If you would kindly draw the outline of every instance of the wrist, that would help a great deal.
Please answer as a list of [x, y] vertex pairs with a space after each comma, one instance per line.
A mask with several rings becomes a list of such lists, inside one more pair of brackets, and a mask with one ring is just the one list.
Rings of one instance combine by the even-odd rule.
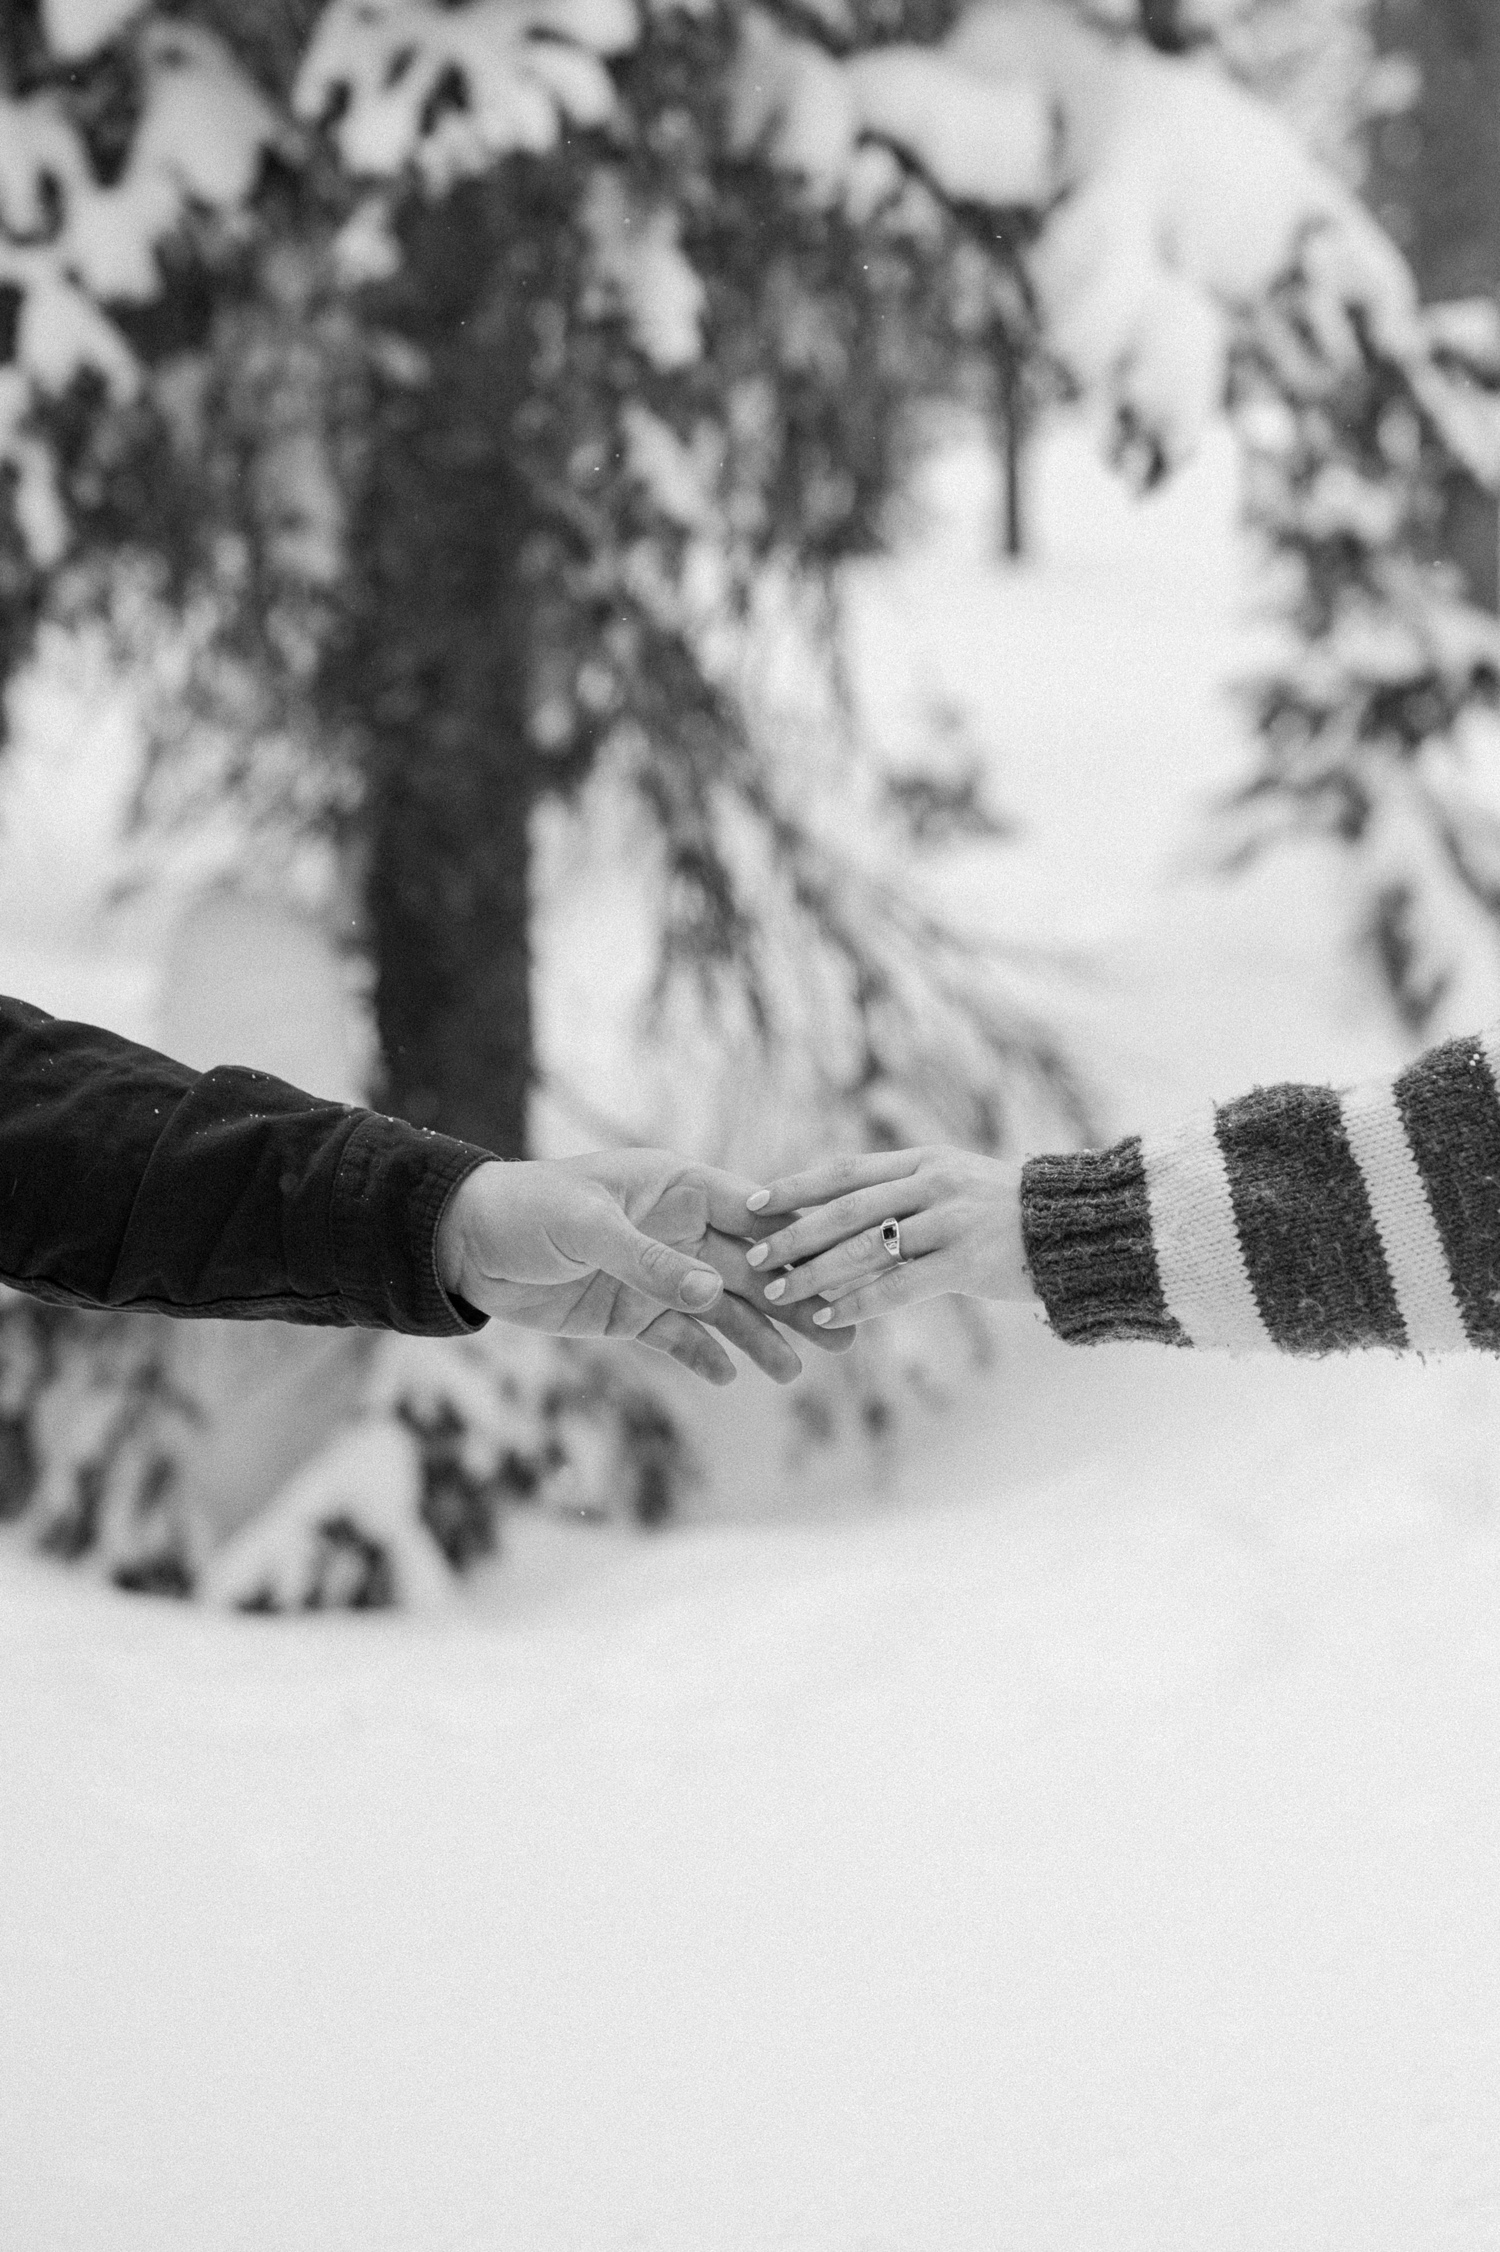
[[990, 1286], [985, 1294], [1003, 1303], [1036, 1303], [1038, 1295], [1028, 1263], [1023, 1223], [1021, 1162], [1013, 1160], [999, 1160], [998, 1166], [996, 1224], [992, 1240]]
[[434, 1257], [439, 1283], [450, 1298], [469, 1299], [464, 1286], [468, 1266], [472, 1218], [475, 1208], [488, 1192], [489, 1184], [480, 1185], [497, 1167], [501, 1161], [492, 1160], [475, 1168], [460, 1181], [449, 1198], [440, 1219], [434, 1244]]
[[1030, 1157], [1023, 1168], [1022, 1223], [1026, 1256], [1051, 1328], [1060, 1338], [1076, 1343], [1134, 1339], [1183, 1344], [1187, 1338], [1166, 1304], [1156, 1260], [1151, 1206], [1140, 1141], [1132, 1136], [1106, 1150]]

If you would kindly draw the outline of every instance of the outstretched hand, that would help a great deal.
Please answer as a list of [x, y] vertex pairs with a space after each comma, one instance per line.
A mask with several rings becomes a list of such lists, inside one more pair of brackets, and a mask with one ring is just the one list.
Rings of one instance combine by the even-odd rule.
[[[768, 1233], [748, 1254], [746, 1263], [766, 1273], [791, 1265], [795, 1271], [762, 1284], [763, 1299], [781, 1320], [814, 1302], [813, 1324], [846, 1327], [936, 1296], [952, 1294], [1015, 1300], [1034, 1299], [1036, 1294], [1027, 1270], [1020, 1214], [1021, 1165], [955, 1148], [931, 1147], [844, 1157], [775, 1183], [751, 1196], [748, 1208], [763, 1228], [789, 1214], [801, 1215]], [[898, 1221], [900, 1256], [894, 1258], [882, 1237], [882, 1222]]]
[[[732, 1382], [736, 1367], [711, 1331], [732, 1342], [776, 1382], [788, 1383], [801, 1371], [800, 1357], [763, 1308], [761, 1278], [747, 1263], [748, 1239], [762, 1230], [746, 1205], [752, 1182], [662, 1151], [620, 1150], [556, 1162], [496, 1162], [478, 1167], [455, 1190], [438, 1230], [439, 1277], [450, 1294], [499, 1319], [552, 1334], [634, 1340], [666, 1353], [709, 1382]], [[774, 1316], [818, 1346], [843, 1351], [852, 1341], [852, 1331], [816, 1326], [813, 1308], [800, 1306]]]

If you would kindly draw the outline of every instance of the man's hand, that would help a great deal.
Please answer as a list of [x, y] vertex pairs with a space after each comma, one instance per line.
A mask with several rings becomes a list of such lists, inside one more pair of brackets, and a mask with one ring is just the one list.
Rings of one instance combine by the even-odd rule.
[[[789, 1382], [801, 1371], [799, 1356], [760, 1308], [762, 1280], [746, 1262], [747, 1240], [763, 1231], [745, 1204], [753, 1183], [662, 1151], [623, 1150], [557, 1162], [488, 1163], [461, 1182], [444, 1213], [436, 1241], [439, 1276], [448, 1293], [504, 1321], [555, 1334], [631, 1339], [665, 1352], [701, 1377], [720, 1386], [734, 1380], [735, 1366], [710, 1333], [716, 1329], [777, 1382]], [[813, 1327], [810, 1307], [777, 1317], [817, 1345], [843, 1351], [853, 1332]]]

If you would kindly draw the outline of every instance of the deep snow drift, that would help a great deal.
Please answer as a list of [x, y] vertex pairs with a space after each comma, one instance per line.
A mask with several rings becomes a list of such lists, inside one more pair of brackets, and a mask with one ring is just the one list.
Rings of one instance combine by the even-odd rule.
[[[506, 1559], [436, 1616], [264, 1624], [113, 1596], [0, 1545], [0, 2245], [36, 2252], [1138, 2252], [1494, 2246], [1500, 2237], [1500, 1372], [1484, 1361], [1249, 1366], [1129, 1347], [1070, 1353], [1020, 1315], [950, 1411], [911, 1423], [892, 1462], [789, 1462], [777, 1403], [751, 1376], [702, 1413], [728, 1464], [690, 1526], [651, 1540], [517, 1520]], [[1218, 449], [1159, 501], [1135, 511], [1068, 437], [1043, 462], [1044, 560], [1009, 578], [982, 566], [982, 477], [959, 456], [933, 482], [939, 518], [918, 553], [866, 576], [857, 645], [881, 710], [947, 693], [969, 703], [1024, 843], [972, 851], [949, 886], [965, 912], [1096, 953], [1068, 991], [1110, 1127], [1136, 1126], [1260, 1078], [1380, 1070], [1402, 1051], [1363, 975], [1342, 951], [1338, 871], [1306, 853], [1231, 891], [1180, 874], [1199, 799], [1233, 771], [1237, 744], [1215, 685], [1232, 659], [1231, 463]], [[2, 975], [146, 1030], [150, 962], [107, 976], [83, 948], [43, 950], [0, 935]], [[19, 817], [2, 865], [7, 901], [27, 836]]]

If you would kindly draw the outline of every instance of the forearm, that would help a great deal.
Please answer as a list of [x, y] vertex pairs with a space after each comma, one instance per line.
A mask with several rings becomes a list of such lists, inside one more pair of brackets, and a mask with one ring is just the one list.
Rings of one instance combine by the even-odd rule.
[[1028, 1159], [1022, 1175], [1021, 1211], [1028, 1266], [1055, 1332], [1074, 1343], [1134, 1338], [1239, 1351], [1319, 1353], [1374, 1345], [1415, 1351], [1500, 1347], [1500, 1036], [1488, 1035], [1436, 1047], [1396, 1079], [1344, 1091], [1302, 1086], [1262, 1088], [1159, 1137], [1133, 1138], [1103, 1152]]
[[441, 1289], [433, 1254], [441, 1211], [456, 1185], [488, 1154], [370, 1113], [319, 1100], [266, 1075], [226, 1066], [203, 1074], [93, 1027], [51, 1019], [19, 1002], [0, 1001], [0, 1278], [35, 1295], [66, 1303], [218, 1316], [377, 1326], [448, 1335], [473, 1325]]

